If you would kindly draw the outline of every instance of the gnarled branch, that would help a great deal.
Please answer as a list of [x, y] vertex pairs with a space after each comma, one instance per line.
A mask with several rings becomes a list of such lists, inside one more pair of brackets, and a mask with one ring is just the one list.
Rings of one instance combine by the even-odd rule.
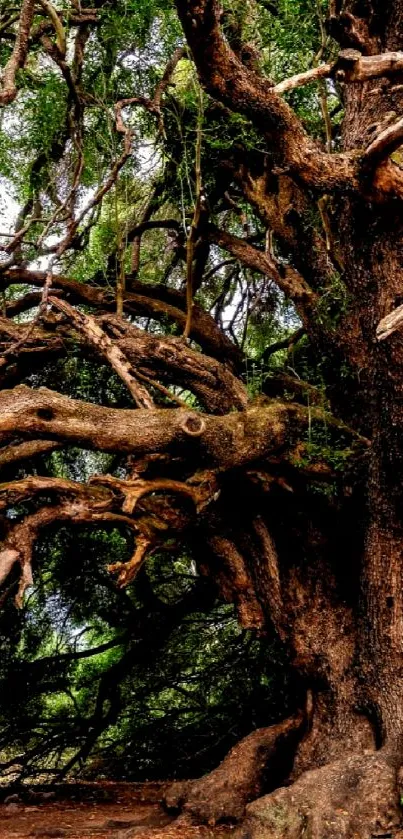
[[28, 54], [28, 48], [29, 36], [34, 16], [35, 0], [24, 0], [20, 15], [17, 36], [12, 54], [4, 70], [2, 80], [2, 87], [0, 90], [0, 106], [10, 104], [15, 98], [17, 94], [17, 87], [15, 82], [17, 71], [21, 69], [24, 65]]
[[147, 454], [165, 452], [184, 456], [191, 462], [192, 456], [199, 461], [201, 455], [208, 468], [228, 469], [241, 466], [266, 457], [287, 445], [292, 445], [292, 436], [312, 422], [326, 422], [328, 428], [339, 431], [356, 444], [366, 447], [370, 442], [337, 419], [317, 408], [307, 409], [300, 405], [275, 401], [253, 406], [245, 411], [229, 413], [223, 416], [212, 416], [181, 408], [175, 409], [156, 408], [152, 409], [118, 409], [108, 408], [68, 398], [46, 388], [33, 390], [23, 384], [11, 390], [0, 391], [0, 439], [6, 440], [10, 435], [41, 436], [80, 444], [85, 447], [112, 452], [131, 453], [140, 456]]
[[359, 189], [358, 172], [355, 156], [348, 153], [332, 155], [322, 152], [305, 131], [299, 119], [267, 80], [245, 67], [225, 41], [220, 28], [220, 8], [217, 0], [175, 0], [178, 14], [197, 67], [202, 84], [211, 95], [233, 110], [250, 118], [254, 124], [267, 138], [281, 164], [306, 185], [324, 192], [340, 191]]

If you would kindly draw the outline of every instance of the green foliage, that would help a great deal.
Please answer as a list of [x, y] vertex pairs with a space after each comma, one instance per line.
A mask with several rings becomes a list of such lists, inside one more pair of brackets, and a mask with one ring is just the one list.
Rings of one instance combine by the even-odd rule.
[[[0, 662], [0, 740], [3, 744], [3, 762], [24, 751], [19, 775], [28, 779], [49, 770], [53, 778], [78, 753], [88, 758], [84, 775], [139, 779], [198, 774], [211, 768], [241, 735], [271, 719], [276, 720], [292, 702], [281, 650], [272, 642], [260, 640], [239, 628], [231, 607], [216, 603], [209, 592], [204, 611], [195, 611], [181, 606], [200, 582], [191, 559], [185, 554], [152, 558], [133, 589], [123, 592], [115, 587], [105, 569], [105, 564], [130, 557], [128, 537], [114, 529], [106, 531], [79, 529], [73, 533], [66, 529], [55, 531], [38, 545], [36, 584], [22, 613], [7, 611], [7, 618], [0, 627], [7, 652]], [[19, 697], [16, 709], [10, 705], [5, 687]], [[74, 775], [84, 764], [80, 761], [72, 769]]]
[[340, 319], [347, 310], [349, 299], [348, 291], [339, 273], [335, 272], [332, 277], [330, 282], [322, 292], [318, 303], [317, 314], [319, 321], [326, 324], [331, 327], [335, 327]]

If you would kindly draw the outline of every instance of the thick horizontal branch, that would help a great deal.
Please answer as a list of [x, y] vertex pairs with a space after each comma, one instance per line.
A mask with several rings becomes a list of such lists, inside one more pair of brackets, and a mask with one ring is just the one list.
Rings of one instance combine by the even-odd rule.
[[11, 445], [0, 449], [0, 469], [18, 462], [26, 461], [44, 454], [47, 454], [61, 447], [61, 443], [50, 440], [30, 440], [22, 443]]
[[[110, 341], [109, 348], [113, 345], [133, 371], [135, 376], [153, 390], [160, 390], [173, 402], [177, 397], [163, 386], [160, 381], [184, 388], [194, 394], [202, 406], [211, 414], [224, 414], [234, 409], [240, 410], [246, 407], [248, 400], [247, 391], [238, 377], [233, 374], [228, 366], [192, 348], [180, 338], [153, 334], [136, 327], [128, 321], [111, 314], [102, 314], [90, 320], [96, 325], [101, 324], [103, 336]], [[0, 318], [0, 344], [4, 341], [10, 363], [5, 369], [5, 375], [18, 382], [32, 363], [45, 363], [53, 354], [65, 355], [72, 341], [81, 348], [83, 354], [91, 353], [91, 348], [97, 349], [93, 342], [87, 342], [73, 324], [52, 320], [46, 321], [42, 327], [36, 326], [27, 337], [28, 323], [18, 324], [6, 318]], [[58, 304], [68, 306], [69, 313], [72, 307], [68, 304]], [[77, 311], [77, 316], [81, 318], [81, 313]], [[99, 348], [103, 357], [105, 353]]]
[[11, 435], [40, 436], [77, 444], [83, 447], [111, 452], [130, 453], [140, 456], [159, 453], [182, 456], [212, 468], [225, 469], [242, 466], [265, 457], [291, 443], [310, 422], [326, 422], [327, 427], [338, 429], [354, 441], [365, 445], [366, 441], [331, 416], [315, 409], [308, 411], [299, 405], [275, 401], [252, 407], [245, 411], [229, 413], [224, 416], [211, 416], [184, 409], [111, 409], [72, 399], [45, 388], [34, 390], [23, 385], [0, 393], [0, 439], [4, 440]]
[[28, 498], [41, 494], [51, 495], [55, 493], [61, 498], [71, 497], [84, 500], [90, 505], [93, 510], [107, 508], [111, 502], [111, 492], [99, 485], [90, 485], [78, 483], [67, 479], [36, 476], [29, 476], [25, 478], [0, 484], [0, 510], [13, 506]]
[[324, 78], [334, 77], [341, 82], [363, 82], [371, 79], [398, 75], [403, 72], [403, 52], [387, 52], [382, 54], [365, 56], [356, 50], [349, 49], [341, 52], [336, 62], [321, 65], [304, 72], [295, 75], [275, 85], [274, 90], [277, 94], [282, 94], [297, 88]]
[[[141, 455], [152, 453], [166, 452], [186, 455], [200, 457], [200, 450], [210, 463], [224, 466], [230, 463], [240, 463], [252, 457], [255, 450], [258, 457], [261, 447], [263, 452], [270, 451], [273, 445], [284, 443], [286, 411], [284, 417], [280, 406], [276, 405], [263, 411], [263, 425], [260, 429], [261, 411], [229, 414], [222, 418], [197, 414], [193, 411], [184, 409], [144, 409], [124, 410], [110, 409], [71, 399], [44, 388], [34, 390], [22, 385], [10, 391], [0, 392], [0, 438], [6, 439], [10, 434], [39, 435], [100, 450]], [[245, 438], [245, 423], [249, 427]]]

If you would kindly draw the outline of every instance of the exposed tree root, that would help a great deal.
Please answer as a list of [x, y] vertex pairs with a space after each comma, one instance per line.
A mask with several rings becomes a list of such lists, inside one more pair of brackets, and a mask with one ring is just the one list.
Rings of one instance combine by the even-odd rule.
[[186, 817], [182, 816], [167, 826], [156, 828], [135, 827], [121, 831], [115, 839], [147, 839], [224, 839], [228, 834], [228, 829], [222, 828], [212, 828], [201, 825], [195, 825]]
[[272, 788], [282, 782], [291, 768], [295, 745], [303, 726], [303, 714], [301, 713], [277, 725], [256, 730], [238, 743], [213, 772], [195, 781], [177, 782], [170, 787], [165, 796], [165, 804], [169, 809], [182, 810], [195, 821], [213, 825], [219, 822], [236, 822], [243, 818], [247, 804], [258, 797], [265, 790]]
[[292, 786], [280, 788], [247, 806], [246, 819], [236, 833], [236, 839], [379, 839], [396, 839], [401, 823], [401, 813], [395, 768], [389, 764], [381, 752], [353, 754], [341, 760], [304, 774]]

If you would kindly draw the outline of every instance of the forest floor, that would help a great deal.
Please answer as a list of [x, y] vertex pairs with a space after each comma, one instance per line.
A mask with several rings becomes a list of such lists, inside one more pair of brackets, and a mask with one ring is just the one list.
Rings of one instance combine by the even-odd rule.
[[166, 813], [160, 803], [164, 788], [162, 784], [136, 784], [101, 781], [97, 782], [61, 784], [54, 788], [55, 792], [49, 793], [34, 786], [20, 793], [1, 790], [0, 819], [0, 839], [86, 839], [175, 839], [227, 839], [232, 833], [231, 828], [190, 827]]

